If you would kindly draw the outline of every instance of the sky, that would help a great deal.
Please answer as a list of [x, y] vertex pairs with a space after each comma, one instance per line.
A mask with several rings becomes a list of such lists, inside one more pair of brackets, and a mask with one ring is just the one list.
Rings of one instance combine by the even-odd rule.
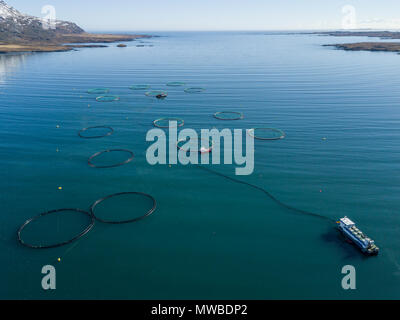
[[57, 19], [72, 21], [76, 23], [87, 31], [180, 31], [235, 30], [297, 30], [320, 29], [338, 29], [344, 28], [400, 29], [400, 0], [355, 0], [351, 1], [333, 0], [166, 0], [17, 0], [4, 0], [10, 5], [22, 12], [37, 16], [45, 16], [41, 12], [43, 6], [52, 5], [56, 8]]

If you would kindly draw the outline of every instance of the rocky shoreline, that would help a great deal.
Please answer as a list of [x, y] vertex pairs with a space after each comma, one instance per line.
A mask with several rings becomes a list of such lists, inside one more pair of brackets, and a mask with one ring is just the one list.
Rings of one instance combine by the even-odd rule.
[[107, 45], [101, 44], [91, 44], [94, 43], [111, 43], [133, 41], [137, 39], [149, 38], [152, 36], [146, 35], [126, 35], [104, 34], [97, 34], [83, 33], [81, 34], [71, 34], [59, 35], [50, 41], [46, 41], [34, 42], [30, 41], [6, 42], [0, 42], [0, 53], [36, 52], [62, 52], [74, 50], [80, 48], [102, 48], [107, 47]]
[[[329, 47], [334, 47], [338, 49], [349, 51], [359, 51], [382, 52], [391, 52], [400, 53], [400, 42], [359, 42], [355, 43], [333, 44], [323, 45]], [[379, 38], [383, 40], [394, 39], [400, 39], [400, 32], [382, 31], [336, 31], [332, 32], [313, 33], [315, 34], [332, 36], [339, 37], [358, 37], [362, 36], [364, 37]]]
[[341, 44], [337, 44], [323, 45], [326, 46], [335, 47], [335, 48], [344, 50], [349, 51], [359, 51], [382, 52], [395, 52], [400, 54], [400, 43], [392, 43], [372, 42], [361, 42], [357, 43]]
[[22, 13], [6, 3], [2, 0], [0, 0], [0, 53], [29, 52], [60, 52], [73, 50], [79, 48], [108, 47], [103, 43], [109, 43], [131, 41], [142, 38], [148, 38], [151, 36], [145, 35], [95, 34], [86, 32], [76, 24], [72, 22], [57, 20], [53, 21], [54, 25], [50, 27], [45, 24], [41, 18], [36, 17]]

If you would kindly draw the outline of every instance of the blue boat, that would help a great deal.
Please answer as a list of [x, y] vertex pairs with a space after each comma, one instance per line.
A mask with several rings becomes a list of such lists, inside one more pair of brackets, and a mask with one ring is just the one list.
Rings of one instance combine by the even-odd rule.
[[359, 247], [364, 254], [371, 255], [377, 255], [379, 252], [379, 247], [376, 246], [374, 241], [368, 237], [356, 227], [355, 223], [348, 218], [349, 217], [345, 217], [337, 221], [339, 229], [344, 235], [347, 238], [358, 247]]

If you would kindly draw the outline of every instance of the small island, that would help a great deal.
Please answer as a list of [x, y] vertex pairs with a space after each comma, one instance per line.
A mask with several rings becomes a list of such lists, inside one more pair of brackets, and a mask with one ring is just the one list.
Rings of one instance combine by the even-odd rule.
[[[357, 42], [355, 43], [333, 44], [324, 45], [348, 51], [359, 51], [382, 52], [391, 52], [400, 53], [400, 42]], [[400, 32], [382, 31], [336, 31], [332, 32], [313, 33], [315, 34], [326, 35], [338, 37], [364, 37], [379, 38], [383, 40], [394, 39], [400, 39]]]
[[360, 51], [381, 52], [393, 52], [400, 53], [400, 43], [396, 43], [368, 42], [360, 42], [358, 43], [339, 44], [323, 45], [325, 46], [329, 46], [348, 51]]
[[60, 52], [73, 50], [79, 48], [97, 48], [108, 47], [103, 43], [109, 43], [129, 41], [134, 41], [135, 39], [150, 38], [150, 35], [130, 35], [108, 34], [95, 34], [87, 33], [75, 23], [64, 21], [54, 21], [52, 27], [46, 27], [40, 18], [27, 15], [21, 13], [14, 8], [8, 5], [2, 0], [0, 0], [0, 53], [25, 52]]

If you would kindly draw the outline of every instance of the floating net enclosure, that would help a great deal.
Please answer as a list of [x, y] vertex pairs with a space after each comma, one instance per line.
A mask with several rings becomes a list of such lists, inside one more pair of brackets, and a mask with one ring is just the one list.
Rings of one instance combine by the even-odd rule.
[[186, 88], [184, 91], [187, 93], [201, 93], [205, 91], [206, 91], [206, 89], [201, 87], [192, 87], [190, 88]]
[[179, 140], [177, 144], [178, 149], [184, 152], [191, 153], [209, 153], [211, 152], [213, 147], [213, 143], [211, 139], [207, 139], [199, 138], [194, 139], [187, 138], [183, 140]]
[[[155, 120], [153, 123], [155, 127], [162, 128], [167, 128], [180, 127], [184, 125], [184, 120], [183, 120], [179, 118], [162, 118]], [[170, 126], [170, 122], [176, 122], [176, 124], [175, 126], [171, 124]]]
[[156, 90], [152, 91], [147, 91], [145, 94], [146, 96], [151, 97], [156, 97], [156, 98], [160, 96], [163, 97], [167, 97], [168, 95], [168, 93], [164, 91], [159, 90]]
[[19, 229], [17, 233], [18, 241], [24, 246], [35, 249], [47, 249], [59, 247], [69, 244], [79, 239], [88, 233], [93, 228], [95, 221], [94, 217], [89, 213], [80, 209], [59, 209], [45, 212], [26, 221]]
[[214, 114], [214, 116], [216, 119], [223, 120], [240, 120], [244, 119], [244, 115], [240, 112], [225, 111], [223, 112], [218, 112]]
[[178, 87], [185, 86], [185, 82], [169, 82], [165, 85], [172, 87]]
[[110, 91], [109, 90], [108, 88], [92, 88], [94, 89], [89, 89], [87, 92], [87, 93], [92, 94], [106, 94]]
[[151, 86], [149, 85], [144, 84], [140, 84], [138, 85], [134, 85], [130, 87], [128, 87], [132, 90], [147, 90], [151, 88]]
[[98, 200], [91, 206], [90, 211], [93, 217], [100, 222], [111, 224], [124, 224], [139, 221], [151, 215], [156, 210], [157, 204], [155, 199], [151, 195], [140, 192], [124, 192], [107, 196]]
[[105, 96], [100, 96], [96, 98], [96, 101], [101, 102], [110, 102], [119, 101], [120, 99], [120, 97], [115, 95], [103, 95]]
[[106, 137], [111, 135], [114, 133], [114, 129], [112, 127], [106, 126], [91, 126], [93, 127], [88, 127], [83, 129], [78, 132], [79, 137], [83, 138], [84, 139], [94, 139]]
[[263, 140], [278, 140], [283, 139], [287, 136], [286, 135], [282, 130], [273, 128], [253, 128], [248, 131], [249, 135], [256, 139]]
[[132, 151], [125, 149], [110, 149], [93, 154], [88, 160], [88, 165], [94, 168], [112, 168], [121, 166], [131, 162], [134, 158], [134, 155]]

